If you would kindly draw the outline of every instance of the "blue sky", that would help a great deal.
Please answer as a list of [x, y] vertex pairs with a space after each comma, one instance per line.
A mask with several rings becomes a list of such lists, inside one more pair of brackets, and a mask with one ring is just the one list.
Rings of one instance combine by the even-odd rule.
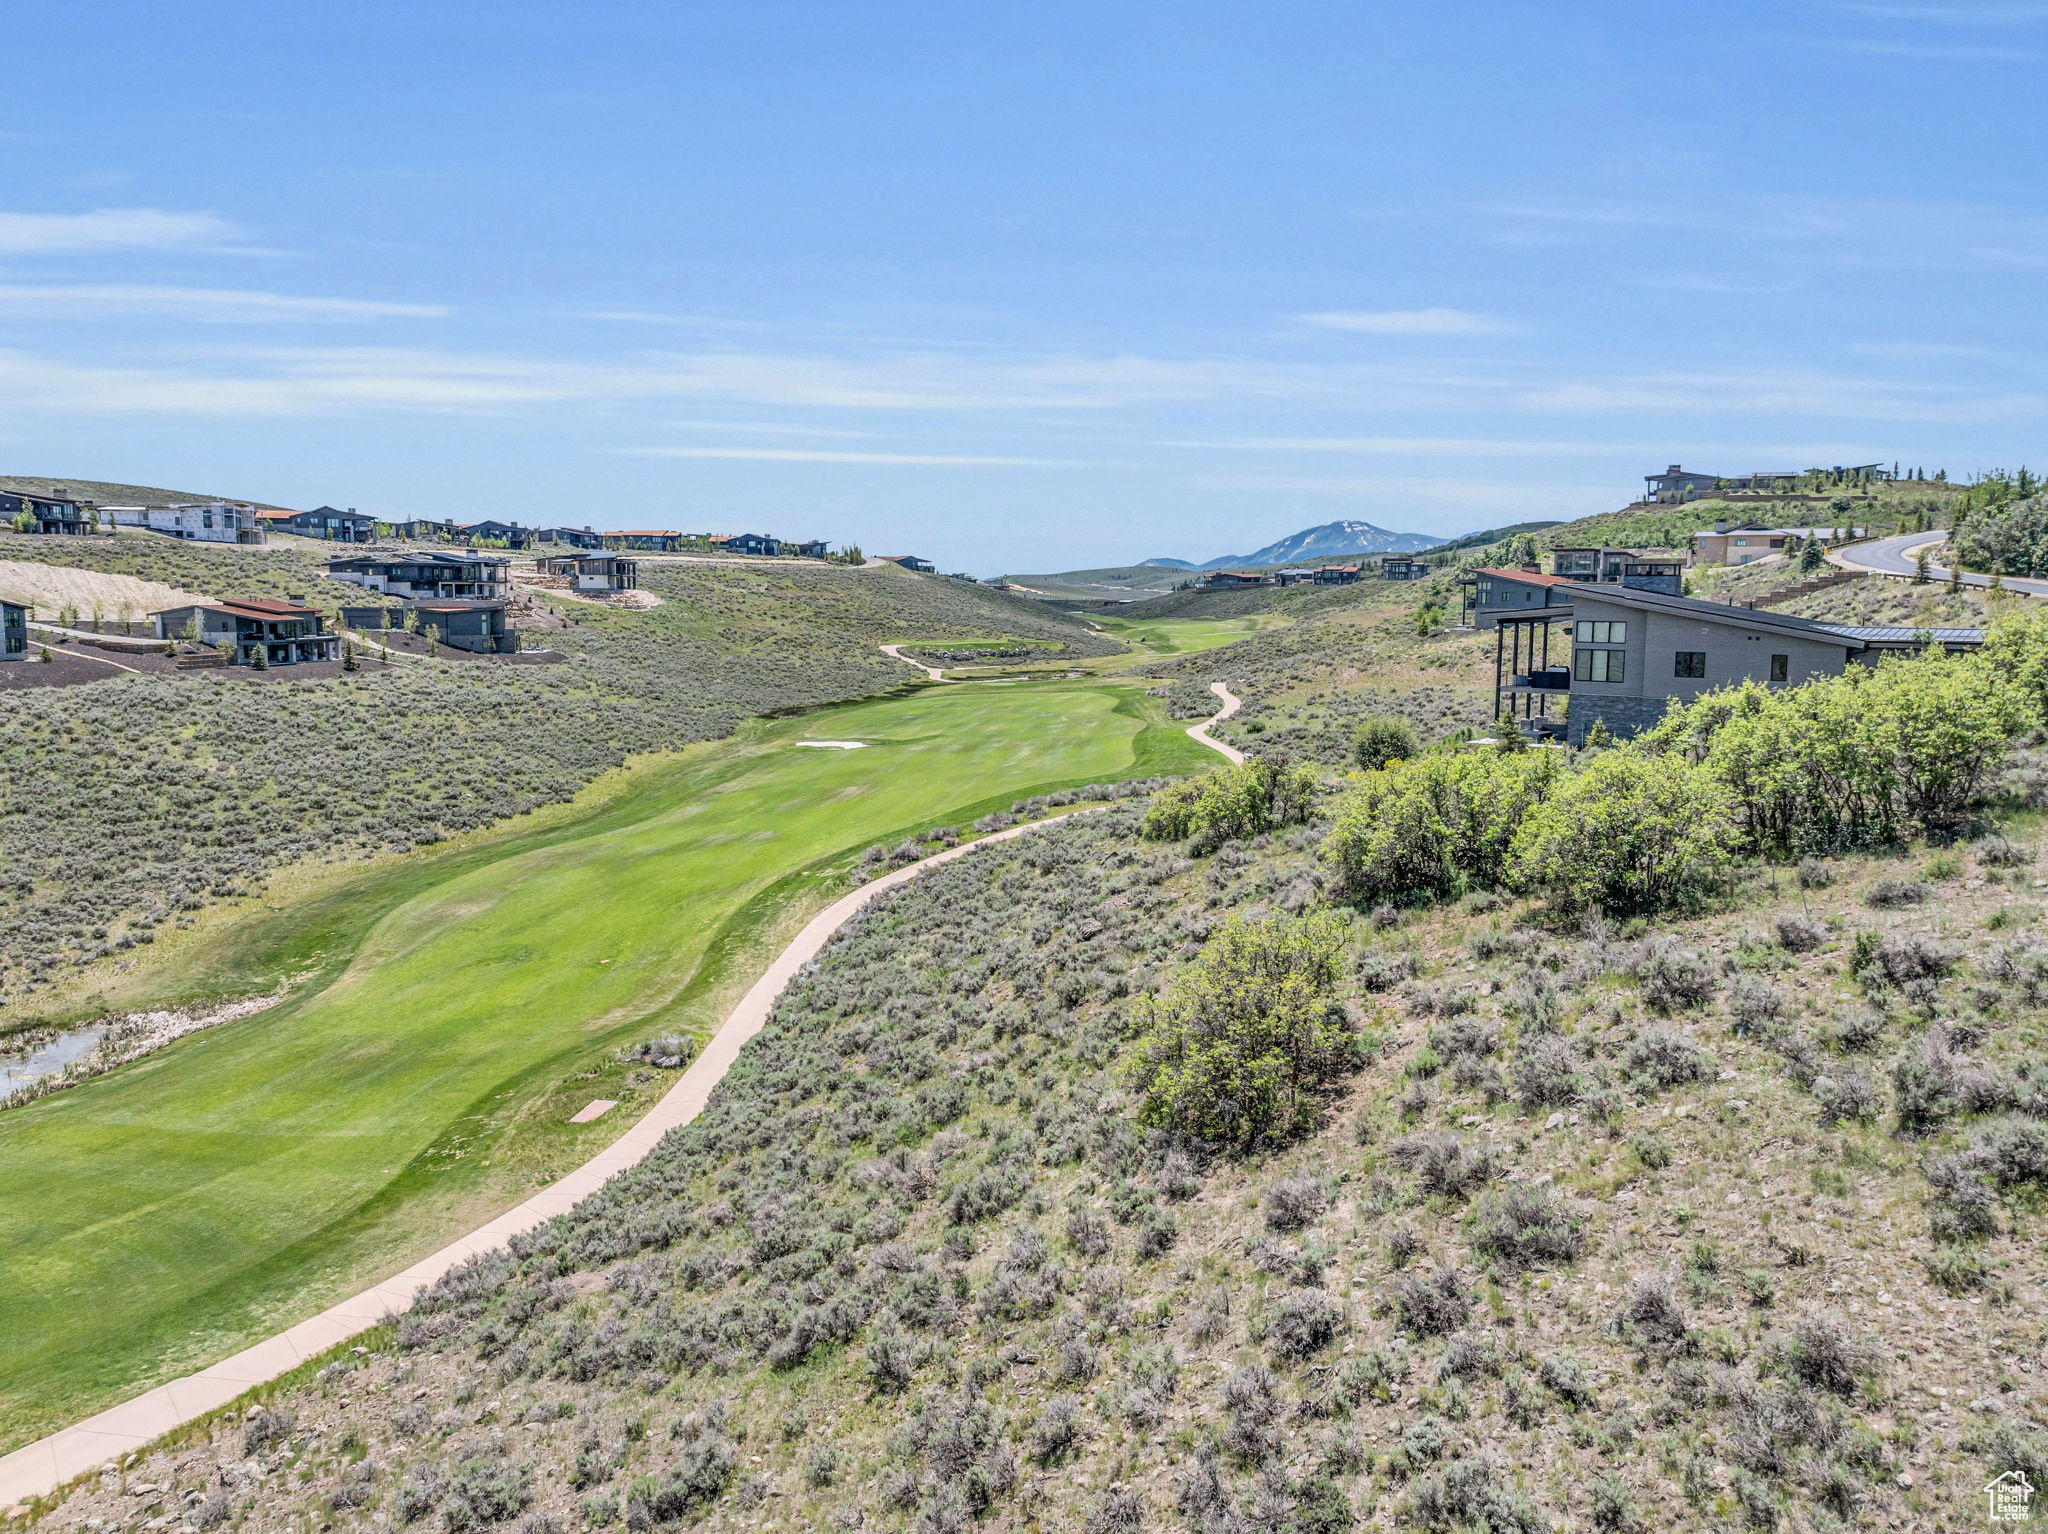
[[2048, 401], [2039, 339], [2048, 256], [2042, 118], [2030, 98], [2048, 50], [2048, 3], [1241, 3], [725, 3], [121, 4], [15, 7], [6, 24], [13, 112], [0, 136], [0, 467], [389, 512], [828, 537], [986, 573], [1236, 553], [1339, 516], [1437, 534], [1614, 508], [1668, 461], [1722, 472], [1878, 460], [1969, 470], [2035, 461]]

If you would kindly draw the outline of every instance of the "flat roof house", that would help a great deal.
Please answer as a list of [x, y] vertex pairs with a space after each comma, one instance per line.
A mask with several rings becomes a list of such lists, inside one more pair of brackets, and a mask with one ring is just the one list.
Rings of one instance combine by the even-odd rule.
[[1723, 520], [1711, 529], [1692, 534], [1693, 557], [1700, 563], [1738, 566], [1787, 551], [1798, 543], [1817, 536], [1826, 547], [1864, 536], [1865, 529], [1848, 526], [1816, 527], [1766, 527], [1755, 525], [1734, 526]]
[[680, 546], [683, 535], [674, 531], [658, 530], [626, 530], [622, 531], [607, 531], [599, 534], [606, 549], [672, 553]]
[[28, 651], [27, 608], [22, 604], [0, 599], [0, 662], [24, 659]]
[[1657, 590], [1673, 595], [1682, 595], [1684, 559], [1674, 553], [1599, 547], [1561, 547], [1553, 550], [1552, 573], [1574, 581], [1622, 585], [1634, 589]]
[[1272, 583], [1273, 578], [1256, 571], [1217, 570], [1205, 573], [1200, 582], [1210, 589], [1243, 589], [1262, 586]]
[[579, 593], [604, 593], [637, 589], [637, 560], [610, 553], [577, 553], [539, 557], [535, 562], [537, 572], [544, 576], [566, 579], [568, 590]]
[[1517, 713], [1532, 719], [1547, 717], [1551, 697], [1570, 697], [1568, 740], [1581, 745], [1596, 719], [1616, 738], [1631, 735], [1659, 720], [1672, 702], [1749, 679], [1778, 687], [1842, 673], [1850, 663], [1870, 663], [1886, 653], [1910, 653], [1931, 639], [1954, 651], [1981, 646], [1983, 630], [1832, 625], [1789, 615], [1610, 585], [1578, 583], [1561, 590], [1553, 606], [1534, 610], [1504, 609], [1480, 617], [1497, 629], [1496, 713]]
[[254, 507], [245, 504], [218, 501], [154, 506], [102, 506], [102, 514], [110, 515], [115, 526], [130, 526], [182, 540], [257, 545], [264, 543], [266, 537]]
[[911, 555], [900, 556], [880, 556], [885, 562], [894, 563], [904, 569], [926, 573], [935, 573], [936, 568], [933, 563], [920, 557]]
[[16, 529], [32, 533], [81, 535], [88, 531], [93, 522], [92, 514], [83, 502], [63, 497], [37, 495], [24, 492], [0, 492], [0, 531]]
[[557, 545], [577, 549], [594, 550], [604, 547], [601, 535], [589, 527], [578, 529], [565, 527], [537, 528], [534, 535], [536, 545]]
[[368, 556], [330, 559], [326, 573], [331, 577], [383, 594], [409, 599], [501, 599], [507, 595], [509, 559], [486, 555], [431, 552], [389, 557]]
[[1351, 584], [1357, 582], [1360, 576], [1360, 569], [1357, 565], [1321, 566], [1309, 574], [1314, 584], [1323, 585], [1336, 585]]
[[818, 559], [828, 558], [830, 546], [828, 540], [818, 539], [784, 544], [784, 550], [797, 556]]
[[1425, 579], [1430, 572], [1430, 567], [1421, 561], [1389, 556], [1382, 559], [1380, 572], [1383, 579], [1401, 581]]
[[339, 651], [340, 637], [326, 631], [320, 613], [292, 603], [258, 599], [233, 599], [162, 610], [152, 614], [157, 637], [169, 640], [193, 637], [226, 653], [234, 664], [252, 665], [260, 650], [268, 666], [274, 666], [335, 659]]

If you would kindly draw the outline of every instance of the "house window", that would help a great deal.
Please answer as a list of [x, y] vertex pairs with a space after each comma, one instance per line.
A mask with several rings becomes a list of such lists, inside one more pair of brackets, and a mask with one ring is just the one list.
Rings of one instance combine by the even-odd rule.
[[1627, 623], [1623, 621], [1604, 621], [1580, 620], [1574, 624], [1574, 638], [1580, 644], [1621, 644], [1627, 642]]
[[1621, 650], [1580, 648], [1574, 651], [1574, 676], [1580, 680], [1611, 683], [1624, 682], [1626, 652]]
[[1773, 654], [1770, 658], [1770, 682], [1775, 683], [1785, 683], [1789, 681], [1789, 656], [1784, 654]]
[[1675, 653], [1674, 676], [1680, 678], [1704, 678], [1706, 674], [1706, 653], [1697, 651], [1680, 651]]

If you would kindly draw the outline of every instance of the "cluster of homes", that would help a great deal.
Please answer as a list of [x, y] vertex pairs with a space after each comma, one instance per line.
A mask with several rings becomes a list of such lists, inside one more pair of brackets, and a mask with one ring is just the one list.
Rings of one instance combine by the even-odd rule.
[[[515, 653], [520, 637], [509, 616], [513, 587], [510, 559], [494, 555], [416, 551], [400, 554], [339, 557], [328, 562], [327, 577], [364, 588], [365, 601], [340, 607], [341, 627], [371, 635], [401, 631], [432, 635], [446, 646], [479, 654]], [[328, 628], [326, 616], [302, 601], [230, 598], [164, 609], [150, 615], [157, 639], [194, 641], [226, 664], [279, 666], [338, 659], [343, 635]], [[599, 596], [638, 588], [637, 560], [610, 552], [577, 550], [536, 557], [535, 574], [577, 594]], [[0, 602], [0, 660], [23, 658], [29, 650], [28, 613], [20, 604]]]
[[[1495, 715], [1520, 718], [1534, 734], [1582, 744], [1596, 723], [1615, 738], [1632, 734], [1660, 719], [1671, 702], [1747, 680], [1779, 687], [1842, 673], [1846, 666], [1939, 643], [1953, 652], [1982, 644], [1982, 629], [1837, 625], [1775, 612], [1687, 598], [1681, 594], [1682, 559], [1626, 550], [1558, 549], [1549, 573], [1536, 568], [1478, 569], [1463, 576], [1470, 622], [1496, 631]], [[1553, 700], [1570, 699], [1563, 725], [1552, 718]]]
[[[773, 557], [827, 558], [831, 551], [828, 540], [784, 540], [764, 534], [709, 535], [663, 530], [597, 530], [591, 527], [527, 526], [515, 521], [486, 520], [469, 523], [429, 519], [390, 520], [327, 505], [304, 511], [261, 508], [250, 503], [217, 500], [156, 505], [105, 505], [57, 491], [47, 494], [0, 492], [0, 526], [25, 533], [79, 535], [131, 527], [185, 540], [233, 544], [263, 544], [268, 533], [284, 533], [354, 545], [390, 541], [458, 544], [524, 551], [548, 548], [663, 553], [691, 551]], [[900, 556], [910, 568], [931, 569], [927, 562]]]
[[[1359, 581], [1367, 571], [1359, 563], [1276, 570], [1221, 570], [1206, 572], [1192, 583], [1192, 590], [1225, 590], [1272, 586], [1286, 587], [1300, 584], [1347, 585]], [[1423, 563], [1402, 558], [1388, 557], [1381, 562], [1379, 572], [1383, 579], [1410, 580], [1424, 578], [1431, 568]]]
[[1818, 468], [1797, 471], [1754, 471], [1731, 475], [1686, 470], [1677, 464], [1670, 464], [1663, 472], [1644, 475], [1646, 491], [1639, 505], [1679, 505], [1705, 498], [1764, 499], [1793, 496], [1821, 489], [1862, 489], [1876, 483], [1925, 479], [1922, 469], [1901, 472], [1899, 465], [1872, 464]]

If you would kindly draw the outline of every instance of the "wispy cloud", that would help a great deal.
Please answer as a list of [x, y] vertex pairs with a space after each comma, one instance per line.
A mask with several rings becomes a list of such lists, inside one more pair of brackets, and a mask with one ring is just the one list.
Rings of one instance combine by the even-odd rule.
[[2036, 394], [1993, 392], [1814, 370], [1782, 369], [1651, 373], [1552, 383], [1521, 391], [1513, 399], [1519, 407], [1534, 411], [1592, 415], [1641, 413], [1764, 414], [1821, 419], [1915, 422], [1988, 423], [2048, 414], [2048, 400]]
[[33, 286], [0, 284], [0, 317], [96, 320], [143, 317], [166, 318], [205, 323], [249, 323], [358, 321], [385, 318], [429, 318], [446, 316], [451, 310], [441, 305], [292, 296], [260, 291], [141, 286]]
[[1522, 326], [1471, 312], [1442, 307], [1416, 310], [1362, 311], [1328, 311], [1297, 315], [1298, 322], [1311, 326], [1355, 333], [1401, 336], [1498, 335], [1520, 333]]
[[1968, 62], [2037, 62], [2045, 56], [2039, 50], [1991, 44], [1953, 43], [1911, 40], [1841, 39], [1820, 39], [1822, 46], [1845, 52], [1877, 56], [1888, 56]]
[[1602, 444], [1560, 441], [1381, 436], [1345, 437], [1248, 437], [1163, 442], [1160, 446], [1282, 453], [1323, 453], [1359, 455], [1477, 457], [1576, 456], [1591, 454], [1631, 455], [1662, 450], [1635, 444]]
[[211, 213], [184, 213], [145, 208], [125, 208], [73, 214], [18, 213], [0, 212], [0, 253], [44, 253], [126, 249], [165, 249], [219, 245], [239, 234], [233, 225]]
[[2048, 21], [2048, 4], [2033, 0], [2013, 0], [2009, 3], [1974, 3], [1970, 0], [1954, 0], [1950, 3], [1890, 3], [1886, 0], [1840, 0], [1826, 8], [1836, 13], [1872, 19], [1926, 22], [1962, 26], [1999, 26], [2022, 25]]
[[644, 447], [613, 450], [631, 456], [685, 459], [735, 460], [898, 466], [966, 466], [1075, 467], [1085, 466], [1074, 460], [984, 455], [890, 453], [750, 447]]

